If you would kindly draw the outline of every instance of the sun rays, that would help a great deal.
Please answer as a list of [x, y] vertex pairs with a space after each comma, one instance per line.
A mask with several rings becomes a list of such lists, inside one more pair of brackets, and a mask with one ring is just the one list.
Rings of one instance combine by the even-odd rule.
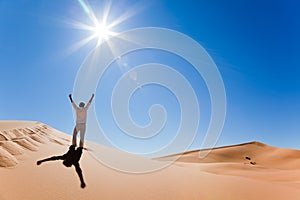
[[137, 4], [132, 6], [123, 13], [120, 13], [113, 21], [112, 16], [112, 1], [110, 0], [106, 2], [104, 6], [101, 6], [101, 9], [96, 13], [90, 4], [85, 0], [77, 0], [80, 6], [88, 18], [88, 21], [85, 22], [81, 21], [69, 20], [68, 22], [72, 28], [85, 31], [89, 33], [88, 35], [72, 45], [70, 49], [71, 53], [72, 52], [76, 51], [89, 43], [96, 40], [96, 47], [98, 47], [102, 42], [107, 40], [111, 37], [116, 36], [118, 33], [113, 30], [119, 25], [130, 18], [134, 16], [142, 10], [143, 10], [143, 6]]

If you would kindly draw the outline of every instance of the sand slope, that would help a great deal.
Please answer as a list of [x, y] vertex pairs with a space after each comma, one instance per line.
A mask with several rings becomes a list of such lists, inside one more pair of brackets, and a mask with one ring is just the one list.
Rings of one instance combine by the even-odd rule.
[[[129, 174], [110, 169], [96, 161], [88, 152], [94, 149], [84, 150], [80, 163], [87, 187], [81, 190], [79, 180], [73, 168], [66, 168], [58, 161], [45, 163], [40, 166], [35, 165], [37, 160], [51, 156], [65, 153], [70, 143], [70, 136], [56, 130], [46, 125], [35, 122], [10, 122], [2, 121], [0, 125], [0, 178], [0, 199], [28, 199], [32, 200], [39, 199], [165, 199], [228, 199], [232, 200], [237, 199], [243, 200], [252, 199], [287, 199], [291, 200], [300, 198], [300, 177], [298, 156], [300, 151], [272, 147], [256, 142], [214, 149], [210, 155], [202, 160], [198, 158], [199, 151], [187, 152], [173, 165], [153, 173], [141, 174]], [[96, 151], [102, 151], [116, 159], [140, 159], [140, 158], [107, 148], [99, 145]], [[147, 160], [150, 164], [171, 158], [165, 157], [157, 160]]]
[[[196, 163], [229, 163], [227, 162], [235, 163], [248, 164], [279, 169], [300, 169], [300, 150], [278, 148], [274, 147], [258, 142], [251, 142], [243, 144], [214, 148], [209, 154], [209, 155], [202, 159], [199, 158], [199, 150], [187, 152], [182, 155], [177, 161], [181, 162]], [[167, 156], [159, 160], [166, 160], [172, 158], [172, 156]], [[201, 151], [206, 151], [205, 149]]]

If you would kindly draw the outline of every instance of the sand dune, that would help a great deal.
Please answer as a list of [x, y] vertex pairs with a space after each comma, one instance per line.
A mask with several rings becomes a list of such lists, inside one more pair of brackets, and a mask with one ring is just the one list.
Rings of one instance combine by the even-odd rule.
[[39, 144], [44, 144], [48, 141], [53, 141], [58, 136], [48, 134], [44, 135], [47, 131], [51, 131], [51, 128], [47, 126], [37, 122], [15, 121], [1, 121], [0, 124], [0, 166], [7, 167], [12, 167], [18, 164], [17, 158], [14, 156], [25, 154], [25, 150], [34, 151], [38, 151]]
[[[90, 151], [100, 151], [114, 159], [124, 159], [130, 161], [144, 159], [95, 144], [89, 143], [81, 158], [80, 163], [87, 186], [81, 190], [79, 180], [73, 168], [65, 168], [60, 161], [45, 163], [40, 166], [35, 165], [37, 160], [54, 155], [59, 155], [66, 152], [70, 143], [70, 136], [41, 123], [20, 121], [0, 121], [0, 199], [28, 199], [32, 200], [39, 199], [162, 199], [202, 199], [206, 200], [217, 199], [243, 200], [252, 199], [300, 199], [300, 151], [289, 149], [282, 149], [255, 142], [213, 149], [211, 153], [204, 159], [199, 159], [199, 151], [186, 152], [179, 160], [169, 167], [155, 172], [143, 174], [129, 174], [116, 171], [100, 163], [91, 156]], [[144, 162], [150, 165], [170, 159], [172, 155], [154, 160], [148, 160]]]
[[[300, 150], [279, 148], [271, 146], [258, 142], [250, 142], [242, 144], [222, 147], [212, 149], [208, 156], [202, 159], [199, 158], [199, 151], [192, 151], [184, 153], [177, 161], [177, 164], [183, 166], [191, 166], [198, 167], [200, 170], [215, 174], [224, 175], [230, 175], [240, 177], [250, 178], [256, 180], [272, 181], [287, 185], [291, 185], [300, 189]], [[167, 160], [177, 155], [172, 155], [157, 159], [160, 160]]]
[[[208, 156], [203, 159], [199, 159], [199, 150], [195, 151], [186, 152], [177, 160], [178, 162], [195, 163], [238, 163], [243, 164], [256, 165], [262, 167], [280, 169], [300, 169], [300, 151], [292, 149], [286, 149], [269, 146], [265, 144], [258, 142], [250, 142], [248, 143], [242, 144], [215, 148], [210, 152]], [[167, 160], [172, 158], [174, 156], [167, 156], [158, 160]], [[201, 151], [206, 151], [205, 149]]]

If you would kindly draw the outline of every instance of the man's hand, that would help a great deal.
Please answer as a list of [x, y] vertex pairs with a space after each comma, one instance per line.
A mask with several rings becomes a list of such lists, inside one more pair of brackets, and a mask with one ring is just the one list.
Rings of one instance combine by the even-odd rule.
[[72, 103], [73, 101], [72, 96], [73, 95], [69, 94], [69, 98]]
[[94, 94], [93, 92], [91, 99], [88, 101], [91, 103], [95, 95]]

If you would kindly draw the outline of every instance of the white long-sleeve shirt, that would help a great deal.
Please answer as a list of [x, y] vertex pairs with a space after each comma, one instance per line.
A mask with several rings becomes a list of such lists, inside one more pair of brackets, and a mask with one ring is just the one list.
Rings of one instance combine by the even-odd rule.
[[73, 101], [72, 104], [72, 105], [76, 112], [76, 124], [85, 124], [87, 120], [87, 111], [89, 107], [91, 104], [89, 101], [86, 106], [84, 108], [78, 107], [77, 106]]

